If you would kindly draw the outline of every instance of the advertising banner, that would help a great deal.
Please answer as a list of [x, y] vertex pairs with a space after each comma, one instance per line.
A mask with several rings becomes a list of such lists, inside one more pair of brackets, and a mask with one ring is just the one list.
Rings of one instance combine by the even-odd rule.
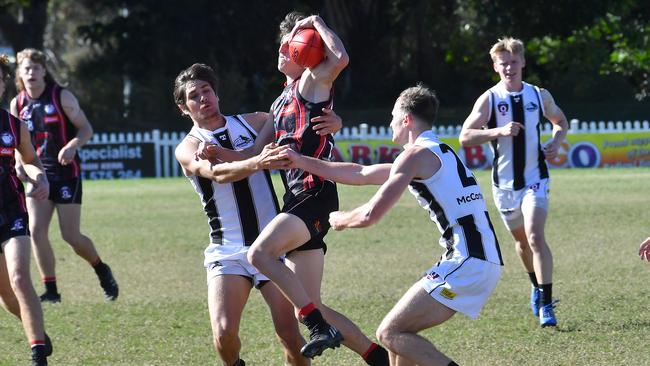
[[[609, 167], [627, 167], [650, 166], [650, 132], [607, 133], [577, 134], [569, 134], [560, 149], [558, 157], [548, 162], [551, 168], [586, 168]], [[389, 140], [377, 140], [373, 141], [337, 141], [333, 157], [338, 161], [348, 161], [366, 165], [378, 163], [392, 162], [401, 151], [401, 147], [394, 144]], [[441, 138], [442, 141], [455, 149], [461, 158], [470, 169], [486, 169], [491, 168], [493, 155], [488, 144], [472, 147], [461, 148], [457, 138]], [[542, 136], [543, 141], [549, 140], [550, 136]]]
[[81, 160], [82, 178], [91, 180], [98, 179], [126, 179], [156, 176], [155, 169], [156, 163], [154, 149], [154, 143], [140, 143], [120, 143], [90, 144], [85, 146], [79, 150], [79, 155]]

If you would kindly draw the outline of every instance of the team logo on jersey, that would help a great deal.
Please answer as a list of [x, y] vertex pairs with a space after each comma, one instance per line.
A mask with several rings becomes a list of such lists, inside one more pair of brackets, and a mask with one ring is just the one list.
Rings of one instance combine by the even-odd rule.
[[533, 102], [530, 102], [525, 105], [525, 109], [530, 112], [536, 111], [538, 109], [538, 105], [537, 104]]
[[13, 136], [9, 133], [8, 132], [4, 132], [0, 138], [4, 146], [12, 146], [14, 141], [14, 140]]
[[509, 107], [508, 103], [502, 101], [497, 104], [497, 109], [500, 113], [500, 114], [504, 116], [508, 113]]
[[19, 118], [22, 120], [26, 120], [24, 121], [31, 119], [32, 115], [32, 109], [27, 107], [24, 107], [19, 113]]
[[536, 183], [531, 185], [528, 187], [528, 189], [534, 191], [532, 192], [536, 192], [538, 191], [540, 187], [540, 183]]
[[54, 114], [56, 110], [53, 104], [47, 104], [46, 106], [45, 104], [44, 110], [46, 114]]
[[252, 143], [252, 139], [246, 136], [242, 135], [240, 135], [234, 142], [235, 147], [238, 148], [244, 148], [248, 146], [251, 141]]
[[24, 229], [25, 227], [24, 222], [22, 218], [17, 218], [13, 223], [12, 227], [11, 227], [10, 231], [20, 231]]
[[62, 186], [59, 191], [61, 199], [66, 200], [70, 200], [72, 197], [72, 193], [71, 189], [67, 186]]
[[29, 120], [25, 120], [25, 122], [27, 126], [29, 131], [33, 131], [34, 129], [34, 125], [31, 119]]
[[440, 295], [448, 299], [452, 300], [456, 297], [457, 293], [453, 292], [446, 288], [442, 288], [441, 292], [440, 290]]

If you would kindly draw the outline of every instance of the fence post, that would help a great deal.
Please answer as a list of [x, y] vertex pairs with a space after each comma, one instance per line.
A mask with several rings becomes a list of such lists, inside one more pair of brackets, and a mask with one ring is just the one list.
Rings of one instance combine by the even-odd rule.
[[154, 147], [155, 167], [156, 177], [159, 178], [161, 177], [161, 157], [160, 150], [161, 146], [160, 139], [160, 130], [156, 129], [155, 129], [153, 130], [152, 131], [152, 139], [154, 143]]

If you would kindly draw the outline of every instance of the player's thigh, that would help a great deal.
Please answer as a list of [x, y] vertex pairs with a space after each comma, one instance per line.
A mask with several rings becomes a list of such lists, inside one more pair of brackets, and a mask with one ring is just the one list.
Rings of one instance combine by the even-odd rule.
[[10, 277], [14, 274], [18, 273], [19, 274], [25, 275], [29, 274], [30, 266], [30, 255], [31, 253], [30, 240], [28, 236], [17, 236], [9, 239], [5, 244], [3, 248], [3, 252], [6, 259], [5, 263]]
[[3, 253], [0, 253], [0, 297], [4, 298], [9, 296], [13, 297], [13, 290], [11, 289], [5, 257]]
[[383, 320], [379, 329], [406, 332], [417, 332], [441, 324], [453, 316], [457, 312], [442, 304], [429, 295], [421, 286], [418, 282], [410, 288], [390, 311]]
[[547, 216], [547, 210], [544, 208], [532, 205], [525, 201], [522, 207], [522, 212], [524, 217], [525, 229], [527, 235], [529, 238], [533, 234], [538, 240], [544, 238], [544, 229]]
[[305, 223], [297, 216], [285, 213], [280, 213], [264, 228], [250, 249], [254, 251], [262, 249], [278, 257], [291, 250], [296, 248], [310, 240], [311, 235]]
[[213, 331], [230, 330], [238, 330], [241, 318], [244, 308], [249, 296], [252, 285], [250, 280], [240, 275], [220, 275], [212, 278], [208, 284], [208, 300], [209, 310]]
[[55, 204], [50, 200], [40, 200], [28, 197], [26, 201], [29, 215], [30, 231], [34, 232], [43, 231], [47, 233], [55, 208]]
[[301, 282], [310, 299], [317, 304], [321, 304], [321, 288], [324, 266], [324, 253], [322, 249], [312, 249], [314, 250], [295, 251], [285, 258], [285, 263], [287, 267], [293, 271]]
[[59, 226], [62, 233], [64, 237], [68, 236], [76, 235], [80, 233], [80, 224], [81, 208], [81, 204], [56, 204], [56, 208], [59, 221]]

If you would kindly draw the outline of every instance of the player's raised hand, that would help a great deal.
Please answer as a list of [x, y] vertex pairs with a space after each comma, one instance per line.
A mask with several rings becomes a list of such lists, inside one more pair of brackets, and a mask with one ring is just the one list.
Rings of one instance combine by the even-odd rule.
[[500, 135], [504, 137], [509, 136], [517, 136], [520, 132], [521, 131], [525, 129], [524, 125], [518, 122], [511, 121], [511, 122], [500, 128]]
[[644, 260], [650, 262], [650, 237], [647, 237], [644, 242], [641, 243], [639, 251], [639, 254], [642, 260]]
[[316, 134], [321, 135], [333, 134], [339, 131], [343, 127], [342, 119], [331, 109], [326, 108], [322, 108], [323, 114], [319, 116], [311, 118], [311, 121]]

